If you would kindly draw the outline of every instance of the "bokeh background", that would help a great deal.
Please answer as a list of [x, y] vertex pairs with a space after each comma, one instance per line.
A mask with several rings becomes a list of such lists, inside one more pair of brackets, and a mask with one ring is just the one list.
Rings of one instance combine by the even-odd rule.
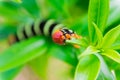
[[[74, 30], [80, 35], [88, 37], [88, 12], [89, 0], [0, 0], [0, 53], [1, 53], [10, 47], [9, 43], [8, 42], [8, 38], [10, 34], [14, 34], [18, 28], [24, 25], [29, 25], [33, 22], [38, 20], [47, 19], [54, 19], [59, 22], [64, 24], [69, 28], [73, 29]], [[45, 42], [46, 40], [48, 44], [46, 44], [47, 48], [52, 49], [53, 49], [52, 54], [52, 56], [50, 55], [45, 54], [39, 57], [39, 60], [37, 60], [41, 67], [37, 67], [40, 68], [41, 68], [40, 71], [42, 73], [37, 73], [42, 75], [36, 75], [36, 69], [33, 69], [34, 66], [29, 66], [29, 64], [33, 64], [33, 65], [35, 64], [31, 62], [27, 62], [24, 67], [23, 66], [19, 73], [16, 73], [15, 80], [69, 80], [73, 80], [73, 75], [75, 67], [72, 65], [76, 65], [77, 61], [78, 62], [75, 57], [69, 58], [65, 61], [62, 61], [62, 58], [57, 56], [72, 56], [70, 55], [64, 55], [60, 53], [60, 55], [55, 55], [58, 53], [61, 51], [66, 49], [62, 49], [64, 48], [55, 44], [54, 43], [54, 47], [48, 46], [50, 42], [52, 46], [53, 41], [49, 38], [44, 38]], [[120, 22], [120, 14], [119, 16], [120, 10], [120, 4], [119, 6], [120, 0], [110, 0], [110, 7], [109, 16], [107, 24], [108, 28], [107, 28], [105, 33], [112, 28], [114, 27], [112, 26], [117, 26]], [[66, 52], [71, 50], [72, 48], [74, 52], [74, 50], [70, 45], [70, 48], [65, 50], [67, 51]], [[66, 63], [67, 61], [71, 61], [70, 64]], [[55, 46], [60, 47], [60, 51], [57, 47]], [[12, 73], [10, 72], [7, 74], [9, 75]], [[48, 50], [49, 51], [45, 53], [47, 53], [50, 51]], [[56, 49], [56, 53], [55, 51]]]

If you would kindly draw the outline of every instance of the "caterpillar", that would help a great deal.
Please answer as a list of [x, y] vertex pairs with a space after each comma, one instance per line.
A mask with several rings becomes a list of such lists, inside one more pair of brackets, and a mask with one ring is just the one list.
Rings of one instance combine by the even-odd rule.
[[23, 29], [20, 30], [18, 29], [15, 35], [11, 35], [9, 38], [9, 43], [12, 44], [16, 42], [19, 42], [26, 39], [31, 38], [29, 37], [40, 35], [51, 36], [51, 37], [53, 41], [54, 42], [58, 44], [63, 45], [66, 43], [66, 40], [69, 40], [73, 37], [77, 39], [81, 37], [79, 36], [72, 30], [65, 27], [65, 25], [55, 22], [53, 19], [49, 19], [51, 20], [46, 20], [40, 21], [36, 26], [34, 23], [30, 26], [29, 27], [25, 26], [21, 28]]

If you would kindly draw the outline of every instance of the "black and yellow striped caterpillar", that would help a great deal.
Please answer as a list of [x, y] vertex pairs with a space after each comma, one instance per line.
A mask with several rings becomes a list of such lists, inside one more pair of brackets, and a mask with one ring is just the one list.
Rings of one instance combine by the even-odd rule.
[[62, 24], [60, 24], [56, 22], [52, 19], [48, 20], [45, 20], [41, 21], [37, 24], [33, 24], [30, 26], [23, 26], [21, 30], [18, 29], [15, 35], [11, 35], [9, 39], [10, 44], [12, 44], [16, 42], [18, 42], [25, 39], [29, 38], [33, 36], [40, 35], [51, 36], [53, 41], [56, 43], [61, 45], [66, 43], [66, 40], [70, 40], [72, 37], [77, 38], [79, 38], [79, 36], [72, 30], [65, 28], [66, 27]]

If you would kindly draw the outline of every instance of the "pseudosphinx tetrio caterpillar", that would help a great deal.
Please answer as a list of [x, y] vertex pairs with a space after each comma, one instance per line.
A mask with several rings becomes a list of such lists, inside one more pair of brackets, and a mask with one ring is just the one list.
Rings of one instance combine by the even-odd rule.
[[9, 39], [9, 43], [12, 44], [16, 42], [18, 42], [25, 39], [29, 38], [33, 36], [40, 35], [51, 36], [53, 41], [58, 44], [62, 45], [66, 43], [66, 40], [70, 40], [72, 36], [73, 37], [77, 39], [80, 37], [72, 30], [68, 29], [62, 24], [60, 24], [56, 22], [52, 19], [49, 20], [46, 20], [40, 21], [38, 25], [33, 24], [30, 26], [29, 27], [25, 26], [21, 29], [23, 30], [20, 30], [18, 29], [15, 35], [11, 35]]

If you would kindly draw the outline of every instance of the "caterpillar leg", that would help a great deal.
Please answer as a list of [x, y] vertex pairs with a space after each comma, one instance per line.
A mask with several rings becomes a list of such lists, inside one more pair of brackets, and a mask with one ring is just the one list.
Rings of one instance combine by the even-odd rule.
[[76, 48], [80, 48], [80, 46], [76, 44], [72, 45]]

